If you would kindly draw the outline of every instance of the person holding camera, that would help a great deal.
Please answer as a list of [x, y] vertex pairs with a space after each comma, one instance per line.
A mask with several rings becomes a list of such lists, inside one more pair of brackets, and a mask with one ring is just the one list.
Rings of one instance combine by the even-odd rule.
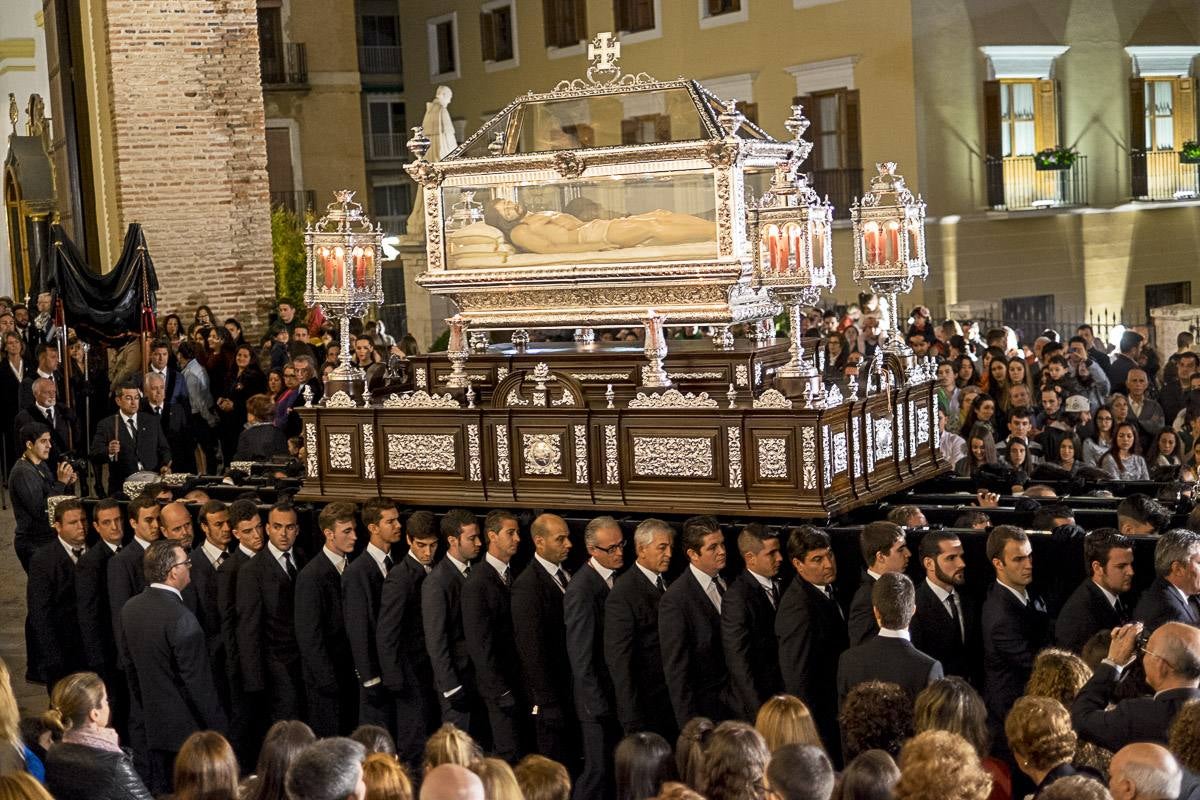
[[14, 466], [9, 478], [10, 493], [13, 503], [15, 522], [14, 548], [22, 568], [28, 574], [30, 560], [37, 549], [55, 538], [55, 533], [50, 524], [47, 509], [47, 500], [50, 496], [67, 494], [72, 491], [76, 480], [75, 471], [67, 461], [60, 462], [52, 472], [47, 462], [53, 449], [50, 429], [41, 422], [29, 422], [19, 430], [18, 437], [25, 450]]

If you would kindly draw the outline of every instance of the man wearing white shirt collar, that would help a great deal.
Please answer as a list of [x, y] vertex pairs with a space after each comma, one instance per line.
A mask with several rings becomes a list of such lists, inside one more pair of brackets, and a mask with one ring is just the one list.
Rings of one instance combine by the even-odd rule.
[[871, 592], [873, 584], [881, 575], [892, 572], [903, 572], [907, 567], [911, 554], [906, 542], [905, 530], [898, 524], [891, 521], [878, 521], [867, 524], [860, 535], [860, 549], [867, 568], [866, 574], [852, 600], [848, 615], [848, 632], [851, 645], [860, 644], [877, 631], [871, 604]]
[[55, 539], [35, 552], [31, 561], [26, 589], [28, 650], [33, 656], [29, 671], [50, 686], [70, 673], [85, 667], [80, 639], [76, 600], [76, 564], [84, 554], [87, 522], [86, 513], [80, 500], [73, 498], [57, 503], [54, 510]]
[[783, 559], [778, 532], [756, 522], [743, 527], [738, 538], [738, 547], [747, 569], [731, 583], [722, 603], [721, 622], [722, 638], [739, 717], [746, 719], [754, 718], [763, 702], [784, 690], [775, 631], [776, 612], [781, 598], [777, 578]]
[[1096, 632], [1102, 630], [1109, 631], [1130, 621], [1129, 610], [1120, 596], [1131, 589], [1134, 576], [1134, 559], [1132, 541], [1112, 528], [1103, 528], [1090, 532], [1084, 541], [1084, 559], [1092, 574], [1078, 586], [1067, 600], [1058, 616], [1055, 630], [1056, 644], [1077, 653]]
[[228, 547], [232, 537], [228, 509], [224, 503], [218, 500], [210, 500], [201, 509], [199, 516], [201, 528], [205, 535], [205, 539], [202, 551], [214, 568], [219, 568], [227, 556]]
[[962, 588], [966, 582], [966, 568], [962, 543], [957, 534], [949, 531], [934, 530], [923, 535], [919, 545], [919, 554], [926, 577], [916, 585], [916, 614], [911, 624], [912, 642], [918, 649], [941, 662], [946, 674], [972, 679], [977, 677], [978, 664], [973, 655], [978, 650], [976, 607], [963, 596]]

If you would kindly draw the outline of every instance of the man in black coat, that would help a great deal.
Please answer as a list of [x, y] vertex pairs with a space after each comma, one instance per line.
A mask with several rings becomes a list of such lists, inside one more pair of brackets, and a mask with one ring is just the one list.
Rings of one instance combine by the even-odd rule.
[[916, 613], [910, 624], [911, 641], [915, 648], [940, 662], [946, 674], [961, 677], [978, 686], [981, 682], [979, 617], [976, 604], [961, 592], [967, 580], [963, 546], [956, 533], [937, 530], [925, 534], [919, 543], [919, 553], [925, 572], [925, 579], [916, 585]]
[[1158, 576], [1143, 593], [1134, 612], [1134, 619], [1143, 623], [1147, 632], [1152, 632], [1167, 621], [1176, 621], [1200, 627], [1200, 533], [1176, 528], [1162, 535], [1155, 546], [1155, 570]]
[[38, 549], [54, 540], [55, 534], [47, 518], [47, 499], [51, 496], [67, 494], [76, 479], [73, 469], [66, 463], [59, 464], [55, 472], [50, 471], [46, 462], [52, 451], [52, 440], [50, 431], [44, 424], [33, 422], [22, 427], [18, 436], [24, 452], [9, 474], [9, 492], [12, 499], [15, 525], [14, 550], [23, 569], [28, 573], [30, 560]]
[[604, 655], [614, 686], [618, 719], [626, 735], [647, 730], [656, 732], [673, 742], [678, 732], [664, 674], [659, 634], [658, 607], [666, 588], [663, 575], [669, 568], [675, 532], [665, 521], [651, 518], [638, 524], [634, 536], [636, 563], [616, 579], [605, 603]]
[[233, 461], [267, 462], [278, 456], [288, 455], [287, 437], [283, 430], [274, 425], [275, 405], [269, 395], [261, 394], [250, 397], [246, 402], [247, 416], [247, 425], [239, 434]]
[[57, 384], [52, 380], [38, 377], [32, 384], [33, 402], [23, 408], [13, 419], [13, 431], [19, 438], [19, 433], [23, 426], [31, 422], [43, 423], [50, 430], [52, 447], [46, 463], [52, 473], [56, 471], [62, 457], [83, 448], [79, 438], [76, 415], [72, 409], [58, 402]]
[[27, 356], [32, 350], [36, 364], [36, 369], [26, 369], [19, 389], [18, 408], [26, 408], [34, 402], [34, 383], [39, 379], [46, 379], [52, 381], [58, 390], [58, 395], [65, 397], [63, 390], [63, 376], [60, 367], [60, 352], [56, 346], [43, 342], [26, 348]]
[[302, 560], [292, 548], [299, 531], [296, 510], [287, 502], [276, 503], [268, 514], [267, 545], [238, 570], [236, 596], [237, 640], [243, 690], [256, 697], [271, 722], [302, 718], [300, 653], [293, 624], [295, 612], [295, 584]]
[[828, 534], [813, 526], [802, 526], [793, 530], [789, 537], [788, 551], [797, 576], [782, 597], [776, 617], [776, 631], [781, 672], [785, 690], [801, 699], [808, 707], [827, 750], [835, 764], [840, 763], [840, 734], [837, 721], [838, 707], [836, 690], [838, 659], [848, 646], [846, 623], [843, 611], [837, 601], [833, 586], [837, 573], [836, 561]]
[[494, 510], [487, 515], [484, 526], [487, 543], [486, 557], [475, 565], [462, 590], [462, 616], [467, 649], [473, 666], [479, 693], [486, 706], [495, 756], [512, 763], [516, 761], [520, 745], [519, 724], [524, 700], [520, 680], [520, 665], [511, 612], [511, 587], [515, 578], [509, 563], [516, 553], [520, 538], [517, 520], [510, 512]]
[[341, 579], [356, 541], [356, 509], [352, 503], [334, 502], [325, 506], [317, 520], [325, 541], [324, 548], [297, 575], [295, 591], [294, 628], [300, 652], [307, 703], [308, 723], [319, 738], [349, 734], [356, 725], [357, 687], [354, 678], [353, 661], [345, 631]]
[[371, 498], [362, 505], [361, 515], [370, 539], [363, 552], [348, 565], [342, 577], [342, 598], [345, 628], [356, 677], [359, 723], [376, 725], [392, 731], [395, 727], [389, 694], [383, 684], [378, 654], [376, 633], [383, 582], [395, 563], [391, 550], [402, 536], [402, 527], [396, 503], [388, 498]]
[[108, 491], [110, 495], [116, 495], [129, 475], [142, 471], [160, 472], [169, 470], [171, 461], [171, 449], [157, 418], [148, 413], [139, 413], [140, 391], [134, 386], [127, 384], [117, 389], [115, 394], [118, 413], [104, 418], [98, 423], [91, 444], [90, 453], [92, 460], [97, 466], [108, 464]]
[[107, 572], [108, 563], [124, 547], [124, 530], [120, 506], [115, 499], [105, 498], [96, 503], [93, 509], [92, 526], [100, 540], [85, 552], [76, 565], [76, 599], [81, 643], [85, 668], [100, 675], [104, 679], [112, 713], [112, 726], [128, 741], [128, 695], [124, 678], [117, 668], [116, 638], [112, 626], [113, 622], [108, 595]]
[[392, 707], [388, 715], [394, 732], [398, 758], [413, 771], [421, 765], [426, 738], [439, 724], [440, 707], [435, 692], [433, 670], [426, 644], [422, 610], [422, 586], [431, 572], [438, 541], [433, 514], [427, 511], [417, 511], [407, 521], [408, 553], [391, 569], [383, 582], [379, 600], [378, 623], [375, 631], [379, 674]]
[[28, 631], [34, 635], [27, 649], [32, 661], [30, 672], [46, 684], [49, 693], [59, 679], [86, 666], [80, 635], [76, 601], [75, 566], [85, 553], [87, 517], [81, 501], [72, 499], [58, 502], [54, 511], [55, 540], [41, 547], [31, 559], [27, 590]]
[[730, 585], [722, 600], [721, 623], [723, 647], [736, 702], [734, 712], [744, 720], [753, 722], [762, 703], [783, 690], [783, 680], [779, 667], [778, 644], [775, 634], [776, 611], [782, 595], [777, 577], [783, 558], [778, 534], [757, 523], [744, 527], [738, 538], [738, 546], [747, 567]]
[[570, 580], [563, 566], [572, 546], [566, 521], [554, 514], [542, 514], [533, 520], [530, 531], [535, 550], [534, 560], [511, 584], [512, 621], [526, 696], [531, 707], [538, 752], [567, 766], [573, 772], [577, 772], [578, 748], [574, 715], [571, 668], [568, 655], [564, 617], [564, 596]]
[[[220, 700], [228, 715], [232, 712], [226, 664], [226, 653], [222, 630], [222, 619], [218, 594], [218, 570], [231, 557], [228, 548], [232, 537], [227, 506], [221, 500], [210, 500], [201, 507], [198, 517], [205, 541], [192, 549], [191, 584], [197, 606], [197, 617], [205, 634], [207, 648]], [[178, 512], [171, 511], [179, 504], [170, 504], [161, 512], [164, 518]]]
[[909, 625], [916, 610], [915, 589], [910, 579], [902, 573], [885, 573], [873, 584], [872, 601], [879, 632], [862, 644], [852, 647], [841, 654], [838, 671], [839, 706], [855, 686], [873, 680], [894, 683], [906, 691], [913, 700], [929, 684], [944, 677], [941, 663], [913, 647], [909, 637]]
[[851, 646], [861, 644], [878, 631], [873, 612], [871, 594], [873, 585], [880, 575], [890, 572], [904, 572], [907, 567], [911, 554], [907, 544], [903, 528], [893, 522], [881, 521], [867, 524], [860, 535], [860, 548], [866, 565], [866, 571], [861, 583], [851, 603], [848, 618], [848, 633]]
[[471, 730], [472, 716], [477, 699], [474, 670], [467, 650], [461, 601], [463, 587], [472, 568], [471, 563], [480, 553], [480, 539], [474, 514], [461, 509], [453, 509], [443, 516], [440, 525], [441, 535], [446, 543], [446, 554], [421, 585], [421, 611], [426, 645], [440, 702], [443, 722], [449, 722], [466, 731]]
[[690, 517], [683, 525], [682, 546], [689, 561], [689, 567], [666, 591], [659, 605], [659, 632], [663, 661], [663, 671], [670, 694], [677, 724], [681, 728], [694, 716], [705, 716], [717, 722], [731, 717], [733, 706], [721, 637], [721, 603], [727, 587], [719, 573], [726, 563], [724, 537], [714, 517]]
[[1142, 648], [1146, 682], [1154, 691], [1153, 696], [1121, 700], [1113, 705], [1113, 693], [1124, 671], [1136, 659], [1141, 626], [1137, 624], [1124, 625], [1114, 633], [1107, 657], [1076, 696], [1071, 708], [1072, 723], [1081, 738], [1114, 752], [1133, 742], [1151, 742], [1166, 746], [1171, 722], [1184, 704], [1200, 698], [1200, 629], [1178, 622], [1167, 622], [1157, 629]]
[[1098, 631], [1109, 631], [1130, 621], [1130, 612], [1121, 596], [1131, 589], [1134, 576], [1133, 542], [1113, 528], [1102, 528], [1092, 532], [1084, 539], [1084, 558], [1090, 574], [1071, 595], [1062, 608], [1055, 625], [1055, 638], [1057, 646], [1079, 653], [1091, 637]]
[[182, 602], [182, 591], [189, 582], [189, 555], [176, 541], [162, 540], [152, 545], [145, 553], [145, 571], [149, 587], [127, 603], [121, 613], [120, 646], [129, 670], [131, 686], [135, 688], [144, 710], [150, 772], [148, 787], [155, 795], [171, 791], [174, 760], [183, 743], [191, 734], [201, 730], [226, 731], [226, 719], [218, 701], [203, 632], [194, 616]]
[[231, 743], [244, 770], [252, 771], [256, 763], [262, 733], [267, 729], [261, 722], [265, 712], [261, 712], [256, 702], [258, 696], [247, 696], [242, 685], [240, 658], [238, 646], [237, 584], [239, 571], [264, 547], [265, 539], [261, 518], [253, 500], [239, 499], [228, 506], [228, 523], [230, 532], [237, 545], [217, 569], [216, 576], [218, 613], [221, 621], [221, 638], [224, 651], [225, 677], [229, 687], [231, 716], [230, 721]]
[[[141, 412], [156, 417], [167, 441], [172, 455], [170, 461], [174, 470], [182, 472], [194, 472], [196, 468], [194, 424], [190, 408], [190, 403], [185, 393], [183, 402], [168, 402], [166, 381], [162, 375], [152, 372], [145, 374], [143, 381], [144, 395], [140, 408]], [[186, 387], [186, 382], [180, 379], [177, 385]]]
[[1043, 601], [1027, 591], [1033, 579], [1033, 555], [1028, 537], [1022, 529], [1008, 525], [996, 526], [988, 535], [986, 550], [995, 570], [996, 581], [990, 588], [982, 610], [982, 632], [984, 644], [984, 697], [993, 725], [1002, 726], [1008, 711], [1016, 700], [1023, 695], [1037, 653], [1051, 642], [1050, 621]]
[[605, 603], [614, 582], [615, 574], [624, 564], [624, 537], [618, 521], [608, 515], [592, 519], [584, 531], [584, 541], [591, 558], [573, 577], [563, 598], [563, 610], [568, 654], [574, 681], [573, 690], [576, 713], [579, 720], [584, 767], [575, 785], [578, 797], [611, 797], [613, 781], [610, 755], [621, 738], [621, 731], [616, 716], [613, 683], [604, 657]]

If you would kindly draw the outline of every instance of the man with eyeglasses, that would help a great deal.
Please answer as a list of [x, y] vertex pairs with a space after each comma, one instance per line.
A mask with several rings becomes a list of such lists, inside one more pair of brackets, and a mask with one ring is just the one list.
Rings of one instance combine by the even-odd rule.
[[194, 615], [183, 602], [182, 592], [190, 583], [190, 557], [178, 541], [160, 540], [146, 548], [143, 565], [149, 585], [145, 591], [129, 600], [121, 611], [121, 636], [119, 644], [128, 670], [130, 685], [137, 691], [144, 714], [149, 770], [148, 788], [155, 796], [172, 791], [172, 773], [175, 757], [186, 739], [193, 733], [203, 730], [226, 731], [226, 719], [218, 701], [203, 631]]
[[1147, 683], [1155, 692], [1153, 696], [1122, 700], [1109, 708], [1113, 692], [1123, 673], [1136, 659], [1143, 626], [1137, 622], [1114, 629], [1108, 654], [1076, 697], [1071, 709], [1073, 726], [1082, 738], [1114, 752], [1133, 742], [1151, 742], [1166, 746], [1171, 722], [1185, 703], [1200, 698], [1200, 629], [1180, 622], [1167, 622], [1157, 629], [1140, 648]]

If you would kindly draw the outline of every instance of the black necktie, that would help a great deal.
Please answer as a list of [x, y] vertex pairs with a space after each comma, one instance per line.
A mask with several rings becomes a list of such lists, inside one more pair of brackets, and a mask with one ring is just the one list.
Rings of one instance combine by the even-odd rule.
[[658, 575], [656, 579], [656, 585], [657, 589], [661, 592], [665, 592], [665, 584], [661, 575]]
[[296, 575], [296, 568], [292, 560], [292, 556], [289, 550], [283, 554], [286, 571], [289, 579], [294, 579]]
[[84, 548], [80, 547], [72, 547], [71, 550], [73, 558], [77, 562], [84, 553]]
[[137, 435], [136, 431], [136, 427], [133, 418], [126, 420], [127, 429], [131, 438], [136, 446]]
[[501, 576], [504, 584], [507, 588], [511, 586], [511, 567], [506, 566]]
[[961, 619], [958, 607], [958, 600], [957, 595], [952, 593], [948, 598], [951, 618], [959, 635], [960, 643], [962, 640], [962, 628]]
[[218, 568], [224, 563], [226, 559], [228, 554], [225, 552], [221, 552], [217, 558], [215, 563], [215, 567]]
[[564, 592], [566, 591], [568, 580], [566, 573], [559, 567], [555, 575], [556, 580]]
[[713, 582], [720, 597], [724, 596], [726, 590], [723, 581], [719, 575], [713, 578]]
[[772, 580], [769, 588], [767, 591], [773, 607], [777, 607], [779, 599], [779, 591], [775, 581]]
[[1117, 597], [1114, 604], [1114, 611], [1117, 617], [1121, 622], [1123, 624], [1129, 621], [1129, 617], [1128, 612], [1120, 597]]
[[471, 570], [470, 564], [468, 564], [463, 568], [462, 574], [464, 578], [469, 577]]
[[390, 554], [385, 554], [383, 561], [383, 566], [385, 574], [389, 574], [394, 564], [393, 560]]
[[49, 426], [52, 430], [54, 426], [54, 413], [52, 408], [48, 408], [46, 411], [46, 415]]
[[120, 552], [121, 548], [122, 549], [123, 545], [119, 544], [114, 547], [114, 554]]

